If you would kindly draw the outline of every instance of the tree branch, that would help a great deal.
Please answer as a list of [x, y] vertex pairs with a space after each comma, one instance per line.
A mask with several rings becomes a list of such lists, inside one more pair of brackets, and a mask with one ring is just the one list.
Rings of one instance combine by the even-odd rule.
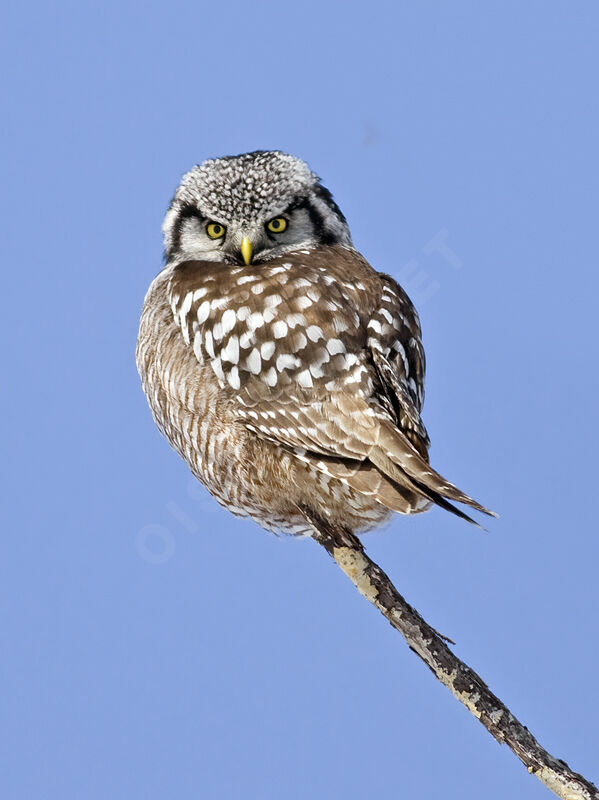
[[326, 549], [364, 597], [369, 600], [404, 637], [408, 645], [429, 667], [434, 674], [483, 725], [499, 743], [506, 743], [524, 765], [556, 795], [564, 800], [599, 800], [599, 789], [582, 776], [572, 771], [564, 761], [555, 758], [543, 748], [525, 726], [520, 723], [474, 671], [454, 655], [441, 637], [398, 592], [387, 575], [367, 555], [360, 540], [348, 531], [332, 525], [316, 515], [309, 508], [301, 507], [302, 511], [314, 529], [313, 538]]

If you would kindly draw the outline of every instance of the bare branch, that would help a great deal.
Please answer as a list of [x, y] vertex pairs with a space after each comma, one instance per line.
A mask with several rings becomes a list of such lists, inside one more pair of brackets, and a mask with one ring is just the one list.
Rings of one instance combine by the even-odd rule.
[[331, 525], [303, 506], [302, 511], [314, 529], [313, 538], [326, 549], [364, 597], [368, 599], [404, 637], [408, 645], [429, 667], [435, 675], [485, 727], [498, 742], [507, 744], [531, 773], [544, 783], [553, 793], [564, 800], [599, 800], [599, 789], [582, 776], [572, 771], [565, 762], [554, 757], [541, 746], [527, 728], [519, 722], [479, 676], [453, 653], [442, 638], [398, 592], [387, 575], [368, 557], [359, 539], [348, 531]]

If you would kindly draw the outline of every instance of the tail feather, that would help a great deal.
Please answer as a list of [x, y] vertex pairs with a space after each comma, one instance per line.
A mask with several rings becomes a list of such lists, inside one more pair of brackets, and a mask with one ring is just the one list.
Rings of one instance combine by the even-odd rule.
[[340, 458], [321, 456], [317, 461], [302, 453], [296, 451], [296, 457], [309, 463], [320, 471], [339, 480], [361, 494], [372, 497], [386, 507], [393, 511], [404, 514], [420, 513], [428, 509], [433, 500], [428, 499], [421, 490], [414, 485], [410, 487], [405, 481], [400, 484], [385, 474], [371, 462], [367, 461], [361, 462]]
[[381, 421], [380, 432], [378, 443], [369, 454], [369, 460], [373, 463], [386, 475], [401, 484], [407, 480], [411, 488], [415, 488], [432, 501], [445, 508], [449, 505], [448, 509], [459, 516], [465, 517], [472, 522], [472, 520], [446, 501], [451, 500], [468, 505], [477, 510], [490, 516], [497, 517], [496, 513], [488, 509], [463, 492], [433, 469], [430, 465], [416, 450], [404, 434], [387, 421]]
[[410, 440], [389, 420], [380, 418], [377, 443], [365, 449], [362, 460], [318, 454], [318, 458], [299, 448], [294, 451], [296, 457], [322, 472], [340, 481], [361, 494], [372, 497], [388, 509], [405, 514], [420, 513], [435, 504], [462, 519], [484, 530], [481, 525], [450, 501], [462, 503], [490, 516], [497, 515], [460, 490], [432, 468], [426, 459], [416, 449]]

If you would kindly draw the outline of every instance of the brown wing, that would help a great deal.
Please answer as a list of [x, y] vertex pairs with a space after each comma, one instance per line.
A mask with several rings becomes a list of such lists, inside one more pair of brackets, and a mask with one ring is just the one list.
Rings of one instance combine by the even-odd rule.
[[358, 253], [348, 248], [335, 247], [291, 253], [269, 262], [241, 267], [189, 262], [175, 269], [168, 290], [175, 317], [200, 363], [210, 365], [239, 422], [257, 435], [289, 449], [298, 457], [364, 493], [372, 493], [383, 505], [407, 513], [425, 508], [430, 500], [448, 508], [447, 497], [484, 509], [439, 476], [425, 461], [428, 438], [419, 417], [423, 394], [424, 361], [417, 316], [408, 298], [390, 278], [377, 274]]
[[372, 353], [373, 361], [379, 381], [378, 392], [384, 404], [394, 419], [399, 429], [404, 432], [422, 455], [426, 457], [430, 440], [420, 417], [424, 399], [425, 355], [421, 340], [420, 322], [416, 311], [405, 291], [389, 276], [380, 274], [381, 290], [379, 300], [368, 323], [369, 343]]

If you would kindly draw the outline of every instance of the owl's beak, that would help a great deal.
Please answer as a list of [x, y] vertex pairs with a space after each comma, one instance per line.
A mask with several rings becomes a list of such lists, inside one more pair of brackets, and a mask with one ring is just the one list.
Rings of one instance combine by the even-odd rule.
[[252, 258], [253, 247], [251, 242], [248, 237], [243, 237], [241, 244], [240, 249], [245, 265], [250, 265]]

